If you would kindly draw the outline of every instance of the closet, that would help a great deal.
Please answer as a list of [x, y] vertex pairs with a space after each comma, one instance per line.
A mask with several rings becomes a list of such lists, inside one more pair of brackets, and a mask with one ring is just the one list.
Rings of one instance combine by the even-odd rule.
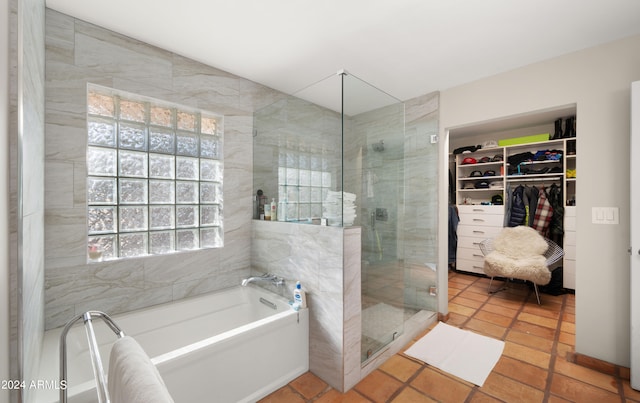
[[[564, 260], [559, 263], [563, 268], [563, 288], [575, 289], [575, 234], [577, 134], [575, 130], [576, 106], [566, 107], [476, 124], [450, 130], [450, 167], [454, 197], [451, 201], [458, 209], [457, 242], [455, 270], [483, 274], [483, 255], [478, 246], [483, 239], [495, 237], [505, 226], [528, 225], [537, 229], [540, 233], [561, 245], [565, 252]], [[537, 217], [534, 213], [538, 206], [544, 206]]]

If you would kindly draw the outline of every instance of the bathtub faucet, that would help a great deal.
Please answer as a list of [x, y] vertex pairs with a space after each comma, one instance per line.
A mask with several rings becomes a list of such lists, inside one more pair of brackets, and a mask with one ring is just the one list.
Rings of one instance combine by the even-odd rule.
[[281, 286], [285, 284], [284, 278], [276, 276], [272, 274], [267, 273], [258, 277], [250, 277], [242, 280], [242, 286], [248, 285], [249, 283], [261, 281], [262, 282], [270, 282], [274, 285]]

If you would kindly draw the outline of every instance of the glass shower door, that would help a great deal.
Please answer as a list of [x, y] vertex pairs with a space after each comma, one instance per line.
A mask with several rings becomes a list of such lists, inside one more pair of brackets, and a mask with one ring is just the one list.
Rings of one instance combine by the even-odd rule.
[[358, 202], [357, 221], [361, 227], [362, 247], [361, 274], [362, 278], [362, 321], [361, 360], [365, 361], [404, 332], [406, 312], [403, 262], [399, 253], [402, 249], [402, 236], [404, 173], [404, 105], [398, 100], [352, 75], [343, 73], [343, 120], [344, 180], [345, 191], [356, 193]]
[[398, 248], [402, 241], [401, 235], [398, 231], [398, 221], [401, 216], [402, 178], [401, 150], [395, 149], [390, 138], [386, 144], [382, 140], [371, 143], [364, 162], [363, 179], [362, 267], [362, 360], [365, 360], [403, 333], [406, 307], [404, 303], [405, 291], [403, 263], [398, 254]]

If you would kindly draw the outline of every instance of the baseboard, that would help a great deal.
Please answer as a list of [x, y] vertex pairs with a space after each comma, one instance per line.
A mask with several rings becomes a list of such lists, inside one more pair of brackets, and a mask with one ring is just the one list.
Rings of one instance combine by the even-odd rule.
[[574, 363], [578, 365], [604, 373], [610, 375], [619, 377], [626, 380], [630, 380], [630, 370], [629, 368], [610, 363], [602, 360], [578, 353], [570, 352], [567, 356], [567, 361]]

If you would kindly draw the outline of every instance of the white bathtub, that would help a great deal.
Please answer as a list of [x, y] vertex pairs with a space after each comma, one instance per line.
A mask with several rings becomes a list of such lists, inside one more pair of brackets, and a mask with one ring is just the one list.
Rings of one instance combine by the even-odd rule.
[[[210, 294], [152, 307], [112, 317], [125, 333], [135, 338], [155, 363], [176, 403], [205, 402], [253, 402], [281, 387], [308, 370], [309, 333], [308, 310], [294, 311], [284, 298], [257, 287], [249, 286], [233, 288]], [[97, 399], [84, 328], [82, 324], [72, 328], [67, 337], [68, 357], [68, 390], [69, 403], [95, 402]], [[61, 328], [45, 332], [39, 380], [54, 381], [59, 378], [58, 344]], [[117, 336], [99, 319], [94, 319], [94, 324], [104, 366], [108, 367], [110, 349]], [[58, 402], [59, 392], [52, 381], [48, 386], [36, 389], [36, 402]]]

